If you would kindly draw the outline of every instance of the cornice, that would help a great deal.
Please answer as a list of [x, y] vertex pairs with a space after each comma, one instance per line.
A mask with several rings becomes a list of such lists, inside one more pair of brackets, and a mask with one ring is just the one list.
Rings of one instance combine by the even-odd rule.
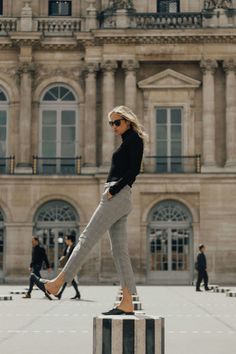
[[124, 29], [126, 30], [115, 29], [95, 30], [85, 36], [81, 33], [77, 37], [78, 44], [85, 46], [97, 45], [100, 46], [106, 44], [131, 45], [132, 44], [136, 45], [155, 44], [175, 44], [179, 43], [184, 44], [201, 43], [236, 43], [236, 29], [218, 28], [213, 29], [205, 28], [199, 29], [157, 30]]

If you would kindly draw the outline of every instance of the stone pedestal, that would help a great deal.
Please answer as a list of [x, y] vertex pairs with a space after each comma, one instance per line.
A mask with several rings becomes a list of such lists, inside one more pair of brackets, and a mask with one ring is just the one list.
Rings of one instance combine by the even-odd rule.
[[128, 28], [129, 26], [129, 18], [128, 13], [126, 9], [118, 9], [120, 10], [116, 10], [116, 28]]
[[30, 7], [31, 1], [24, 1], [24, 7], [23, 7], [21, 12], [20, 27], [20, 31], [25, 32], [31, 32], [33, 27], [32, 12], [32, 8]]
[[164, 354], [164, 319], [156, 317], [144, 315], [136, 316], [104, 316], [100, 315], [94, 319], [93, 342], [93, 354]]
[[96, 0], [86, 0], [86, 1], [89, 5], [89, 6], [86, 11], [87, 11], [86, 20], [86, 31], [90, 31], [90, 30], [98, 28], [97, 27], [97, 12], [95, 7], [94, 6], [95, 2], [96, 4]]

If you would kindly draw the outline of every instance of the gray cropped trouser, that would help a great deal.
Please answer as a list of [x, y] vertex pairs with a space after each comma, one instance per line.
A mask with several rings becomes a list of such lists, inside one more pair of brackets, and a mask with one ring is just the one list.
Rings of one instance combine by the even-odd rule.
[[121, 288], [127, 288], [131, 294], [136, 294], [136, 288], [134, 276], [128, 251], [127, 228], [126, 229], [127, 217], [131, 210], [131, 188], [127, 185], [118, 193], [109, 200], [107, 199], [107, 195], [110, 183], [105, 183], [105, 190], [98, 206], [91, 218], [88, 224], [80, 236], [79, 241], [62, 271], [65, 273], [65, 282], [70, 283], [83, 264], [89, 252], [101, 238], [106, 231], [109, 231], [111, 245], [111, 249], [117, 271], [120, 278]]

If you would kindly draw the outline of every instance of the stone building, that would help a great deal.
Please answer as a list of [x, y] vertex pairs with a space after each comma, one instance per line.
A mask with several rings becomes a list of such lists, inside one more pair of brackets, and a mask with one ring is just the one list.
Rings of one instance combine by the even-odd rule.
[[[142, 170], [132, 191], [134, 208], [129, 218], [129, 249], [138, 283], [157, 284], [191, 284], [194, 277], [193, 265], [199, 242], [207, 246], [209, 274], [212, 282], [236, 283], [236, 65], [236, 0], [146, 0], [85, 0], [58, 1], [38, 0], [27, 1], [15, 0], [0, 0], [0, 281], [22, 281], [26, 279], [31, 252], [31, 235], [36, 232], [47, 250], [55, 273], [58, 269], [58, 259], [63, 249], [63, 237], [66, 232], [73, 232], [78, 236], [87, 223], [100, 198], [113, 149], [120, 143], [114, 136], [107, 123], [107, 112], [116, 105], [125, 104], [134, 109], [150, 136], [145, 148]], [[117, 278], [110, 252], [108, 239], [105, 234], [100, 243], [95, 246], [81, 272], [81, 282], [115, 282]]]

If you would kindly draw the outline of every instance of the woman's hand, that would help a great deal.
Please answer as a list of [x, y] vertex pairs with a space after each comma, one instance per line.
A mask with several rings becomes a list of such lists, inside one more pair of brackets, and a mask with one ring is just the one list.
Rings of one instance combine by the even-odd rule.
[[107, 194], [108, 201], [109, 200], [114, 196], [109, 192]]

